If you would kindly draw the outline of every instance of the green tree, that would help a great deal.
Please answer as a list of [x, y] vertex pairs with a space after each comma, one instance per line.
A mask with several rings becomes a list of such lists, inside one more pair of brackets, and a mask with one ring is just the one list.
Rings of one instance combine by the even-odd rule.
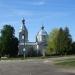
[[15, 56], [17, 54], [18, 50], [18, 40], [15, 36], [15, 32], [14, 28], [10, 25], [4, 25], [3, 29], [1, 31], [1, 38], [0, 36], [1, 41], [0, 41], [2, 46], [1, 49], [1, 54], [4, 55]]
[[0, 56], [1, 58], [2, 49], [1, 51], [2, 46], [1, 41], [1, 36], [0, 38]]
[[64, 32], [62, 28], [60, 28], [57, 36], [56, 43], [56, 50], [57, 54], [63, 54], [64, 50], [64, 48], [65, 36]]
[[72, 49], [71, 53], [74, 54], [75, 54], [75, 42], [73, 42], [72, 45]]
[[65, 43], [65, 49], [67, 54], [71, 54], [72, 48], [72, 38], [70, 33], [68, 27], [65, 27], [64, 31], [65, 35], [65, 40], [64, 45]]
[[71, 48], [72, 40], [71, 36], [69, 32], [69, 30], [66, 26], [64, 30], [61, 28], [60, 27], [59, 32], [57, 38], [57, 45], [56, 43], [57, 47], [57, 53], [62, 55], [69, 54], [70, 54], [72, 49]]
[[59, 30], [56, 28], [52, 30], [49, 35], [48, 42], [48, 52], [51, 54], [55, 54], [56, 52], [56, 40], [58, 33]]

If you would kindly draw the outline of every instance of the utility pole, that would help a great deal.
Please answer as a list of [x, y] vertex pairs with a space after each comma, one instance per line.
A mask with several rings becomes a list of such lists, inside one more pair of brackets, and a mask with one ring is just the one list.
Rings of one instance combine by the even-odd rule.
[[25, 53], [26, 49], [25, 48], [23, 49], [24, 55], [24, 60], [25, 58]]
[[[23, 31], [24, 41], [24, 50], [23, 48], [24, 56], [24, 60], [25, 58], [25, 51], [26, 53], [25, 44], [25, 31], [23, 29], [24, 33]], [[23, 27], [25, 25], [25, 21], [23, 17], [22, 24], [23, 22]]]

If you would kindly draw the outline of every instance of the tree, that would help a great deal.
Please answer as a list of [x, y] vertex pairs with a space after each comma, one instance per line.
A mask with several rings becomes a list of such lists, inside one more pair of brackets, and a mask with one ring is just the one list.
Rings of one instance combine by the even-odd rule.
[[2, 46], [1, 41], [1, 36], [0, 38], [0, 56], [1, 58], [2, 49], [1, 51]]
[[68, 27], [63, 28], [65, 29], [59, 28], [61, 29], [57, 29], [51, 30], [53, 31], [49, 34], [48, 43], [48, 50], [49, 52], [47, 53], [52, 53], [50, 54], [55, 53], [58, 55], [61, 55], [72, 54], [73, 51], [71, 50], [73, 50], [72, 47], [74, 48], [74, 44], [72, 44], [72, 38], [70, 33]]
[[12, 42], [11, 46], [12, 50], [8, 50], [10, 51], [8, 52], [10, 55], [11, 56], [16, 56], [18, 53], [18, 39], [16, 37], [12, 38], [12, 39], [11, 43]]
[[51, 55], [52, 53], [55, 54], [56, 52], [56, 40], [58, 33], [59, 30], [56, 28], [52, 30], [49, 35], [48, 42], [48, 50]]
[[60, 28], [57, 36], [56, 43], [56, 52], [57, 54], [61, 54], [62, 55], [65, 49], [64, 48], [65, 44], [64, 46], [65, 39], [65, 35], [64, 32], [62, 28]]
[[69, 32], [69, 30], [66, 26], [64, 30], [61, 28], [60, 27], [59, 32], [57, 38], [57, 53], [62, 55], [69, 54], [70, 54], [72, 49], [71, 48], [72, 40], [71, 36]]
[[14, 28], [10, 25], [4, 25], [3, 29], [1, 31], [1, 38], [0, 36], [1, 41], [0, 42], [2, 46], [1, 49], [1, 54], [4, 55], [15, 56], [16, 53], [17, 55], [18, 49], [18, 40], [15, 36], [15, 32]]
[[65, 49], [67, 54], [71, 54], [72, 48], [71, 44], [72, 46], [72, 38], [69, 32], [68, 26], [67, 28], [66, 26], [64, 30], [65, 36], [65, 43], [64, 41], [65, 45]]
[[75, 54], [75, 42], [73, 42], [72, 45], [72, 49], [71, 54]]

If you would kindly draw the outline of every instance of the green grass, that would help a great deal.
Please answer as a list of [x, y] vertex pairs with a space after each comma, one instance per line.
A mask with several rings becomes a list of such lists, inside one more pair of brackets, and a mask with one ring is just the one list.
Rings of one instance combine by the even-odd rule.
[[63, 59], [59, 60], [56, 60], [54, 64], [62, 67], [75, 67], [75, 58], [69, 58], [71, 59], [67, 58], [69, 59], [65, 59], [61, 60]]
[[65, 61], [56, 63], [57, 65], [61, 65], [66, 66], [64, 65], [69, 66], [75, 66], [75, 60], [73, 61]]

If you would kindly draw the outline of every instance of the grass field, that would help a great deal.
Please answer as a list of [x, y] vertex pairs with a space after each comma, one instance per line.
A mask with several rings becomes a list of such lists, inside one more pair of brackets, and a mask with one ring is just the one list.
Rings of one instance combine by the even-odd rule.
[[62, 67], [75, 67], [75, 58], [67, 58], [69, 59], [65, 59], [61, 60], [63, 59], [57, 60], [55, 60], [54, 64]]

